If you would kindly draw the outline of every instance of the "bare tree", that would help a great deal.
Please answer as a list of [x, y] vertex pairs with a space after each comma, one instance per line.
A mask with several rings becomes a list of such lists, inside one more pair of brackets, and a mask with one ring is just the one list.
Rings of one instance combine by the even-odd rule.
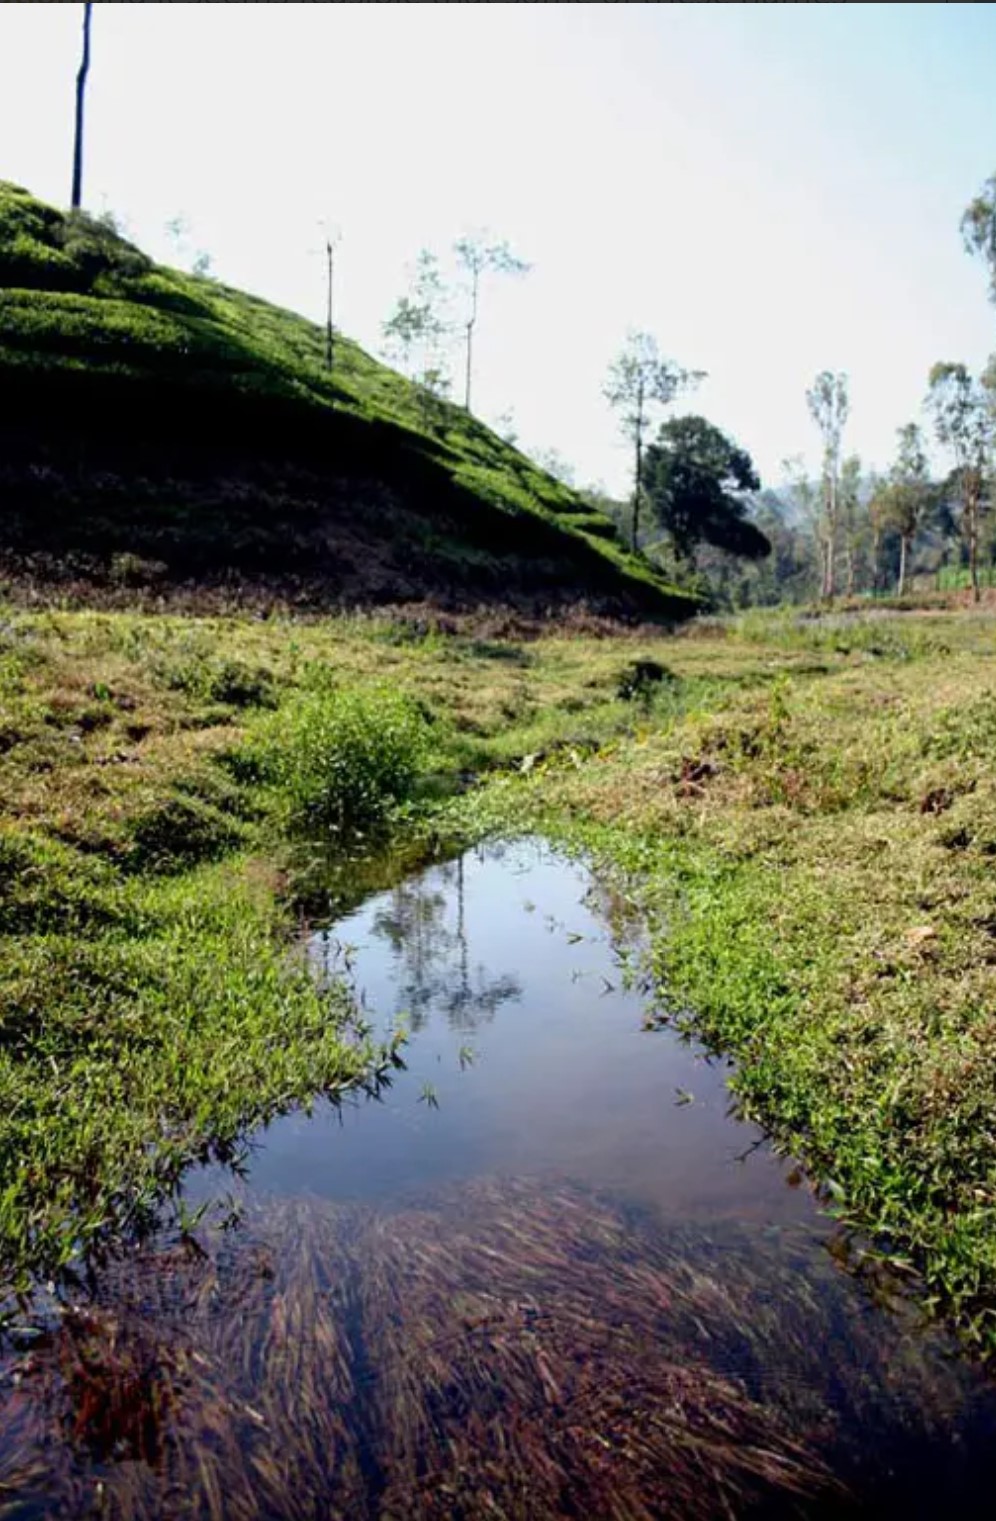
[[487, 273], [521, 276], [529, 271], [529, 264], [513, 255], [507, 241], [490, 241], [487, 233], [476, 233], [459, 240], [453, 247], [466, 279], [467, 313], [464, 323], [465, 337], [465, 386], [464, 407], [470, 412], [473, 360], [473, 342], [478, 313], [481, 284]]
[[655, 338], [647, 332], [629, 332], [624, 348], [610, 366], [603, 393], [610, 405], [620, 413], [622, 431], [634, 444], [634, 476], [631, 544], [634, 552], [638, 546], [640, 508], [643, 490], [643, 454], [646, 431], [652, 412], [671, 403], [682, 389], [698, 383], [705, 372], [688, 371], [661, 355]]
[[835, 580], [839, 511], [839, 488], [841, 440], [849, 409], [847, 378], [846, 374], [824, 371], [818, 374], [806, 397], [810, 413], [820, 432], [823, 442], [822, 491], [822, 513], [819, 530], [819, 544], [821, 560], [821, 599], [831, 601], [835, 594]]
[[80, 209], [82, 190], [84, 115], [85, 92], [90, 63], [90, 35], [92, 3], [85, 3], [83, 7], [83, 37], [81, 61], [76, 79], [76, 98], [71, 209], [76, 210]]

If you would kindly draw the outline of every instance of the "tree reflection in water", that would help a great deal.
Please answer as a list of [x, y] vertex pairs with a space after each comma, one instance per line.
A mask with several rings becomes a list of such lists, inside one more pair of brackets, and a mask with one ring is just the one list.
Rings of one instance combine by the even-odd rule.
[[[471, 965], [466, 920], [465, 858], [460, 858], [426, 875], [403, 882], [391, 890], [390, 903], [376, 913], [373, 920], [373, 933], [390, 944], [395, 960], [395, 1013], [406, 1014], [415, 1033], [422, 1028], [434, 1012], [443, 1016], [453, 1031], [472, 1032], [493, 1019], [498, 1008], [521, 997], [522, 989], [519, 979], [511, 973], [491, 975], [481, 964]], [[455, 911], [452, 917], [447, 912], [451, 903]]]

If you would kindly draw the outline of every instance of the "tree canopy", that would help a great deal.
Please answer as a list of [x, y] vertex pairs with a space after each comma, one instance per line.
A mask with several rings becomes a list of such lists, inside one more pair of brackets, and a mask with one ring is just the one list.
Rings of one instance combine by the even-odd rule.
[[671, 539], [677, 557], [687, 559], [701, 541], [748, 559], [761, 559], [770, 553], [771, 545], [765, 534], [747, 517], [747, 505], [740, 494], [758, 490], [761, 484], [749, 454], [703, 417], [693, 415], [668, 420], [661, 426], [656, 441], [647, 448], [643, 464], [643, 483], [652, 512]]
[[961, 229], [966, 249], [970, 253], [979, 257], [987, 264], [990, 275], [990, 292], [992, 299], [996, 301], [996, 173], [987, 180], [979, 194], [971, 201], [961, 220]]

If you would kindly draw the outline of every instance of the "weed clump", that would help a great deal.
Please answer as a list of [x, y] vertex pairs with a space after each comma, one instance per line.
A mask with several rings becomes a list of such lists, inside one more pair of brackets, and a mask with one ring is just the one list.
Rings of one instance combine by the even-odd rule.
[[241, 773], [275, 789], [289, 823], [296, 828], [317, 828], [335, 833], [362, 831], [383, 822], [391, 807], [412, 798], [426, 765], [429, 727], [414, 701], [383, 686], [348, 690], [319, 687], [304, 691], [265, 721], [234, 761]]

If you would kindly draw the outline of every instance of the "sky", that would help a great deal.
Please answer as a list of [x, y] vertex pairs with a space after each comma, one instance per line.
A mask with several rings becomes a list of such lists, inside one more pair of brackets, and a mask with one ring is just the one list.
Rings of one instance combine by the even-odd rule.
[[[383, 352], [382, 327], [423, 245], [445, 256], [462, 234], [487, 227], [533, 266], [523, 280], [492, 280], [482, 293], [476, 351], [475, 408], [488, 422], [510, 413], [522, 447], [558, 451], [584, 482], [624, 491], [631, 454], [601, 393], [607, 368], [631, 328], [652, 332], [666, 355], [709, 376], [677, 409], [700, 411], [751, 451], [766, 484], [777, 484], [784, 458], [800, 454], [815, 468], [820, 445], [804, 397], [818, 370], [847, 372], [852, 405], [844, 443], [872, 468], [888, 465], [899, 425], [918, 418], [931, 363], [952, 358], [978, 369], [996, 346], [996, 308], [987, 302], [985, 270], [962, 251], [960, 214], [996, 166], [996, 4], [95, 4], [83, 203], [93, 211], [113, 210], [133, 238], [157, 258], [183, 262], [165, 227], [180, 214], [190, 223], [189, 247], [208, 251], [216, 276], [319, 319], [324, 306], [323, 223], [338, 228], [336, 324], [373, 352]], [[83, 5], [0, 3], [0, 175], [59, 205], [69, 200], [73, 95]]]

